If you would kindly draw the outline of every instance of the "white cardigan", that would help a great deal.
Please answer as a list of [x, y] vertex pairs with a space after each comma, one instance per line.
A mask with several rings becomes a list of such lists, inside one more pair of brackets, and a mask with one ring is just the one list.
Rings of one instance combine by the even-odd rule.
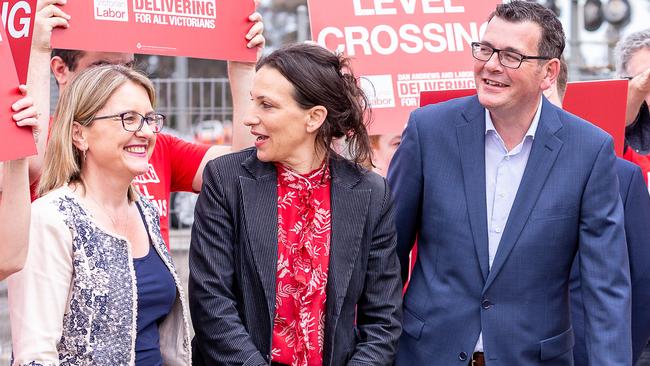
[[[137, 309], [137, 287], [130, 246], [125, 238], [109, 233], [98, 227], [67, 185], [36, 200], [32, 206], [29, 251], [24, 269], [8, 279], [8, 294], [13, 346], [14, 365], [99, 365], [134, 365]], [[177, 289], [177, 297], [170, 313], [159, 326], [161, 354], [165, 365], [191, 365], [189, 326], [186, 319], [187, 310], [183, 289], [169, 254], [160, 234], [158, 211], [152, 203], [141, 196], [137, 203], [142, 212], [154, 247], [173, 276]]]

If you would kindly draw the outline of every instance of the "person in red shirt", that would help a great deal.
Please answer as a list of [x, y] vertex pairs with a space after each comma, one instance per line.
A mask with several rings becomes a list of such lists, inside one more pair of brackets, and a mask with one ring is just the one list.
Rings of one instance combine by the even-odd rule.
[[[213, 146], [190, 143], [163, 132], [159, 136], [146, 174], [136, 178], [133, 183], [140, 189], [141, 193], [157, 205], [160, 211], [161, 229], [165, 241], [169, 247], [169, 202], [170, 193], [176, 191], [197, 192], [201, 189], [203, 170], [207, 162], [218, 156], [252, 145], [253, 138], [241, 123], [241, 114], [247, 107], [250, 102], [250, 87], [254, 73], [254, 63], [242, 62], [228, 62], [228, 70], [233, 100], [233, 146]], [[48, 85], [51, 70], [61, 91], [77, 73], [89, 67], [106, 64], [120, 64], [130, 67], [134, 66], [134, 54], [124, 53], [60, 50], [52, 50], [50, 44], [51, 33], [54, 28], [66, 28], [75, 22], [59, 7], [65, 4], [67, 0], [38, 0], [29, 70], [33, 85]], [[251, 27], [244, 37], [249, 48], [258, 48], [258, 55], [265, 44], [261, 15], [257, 12], [249, 16]], [[39, 87], [39, 95], [34, 98], [38, 109], [42, 111], [49, 111], [50, 94], [48, 88]], [[39, 122], [46, 129], [51, 120], [45, 115]]]
[[[0, 162], [0, 280], [4, 280], [8, 276], [22, 269], [26, 258], [28, 248], [30, 207], [29, 202], [28, 157], [15, 160]], [[20, 126], [32, 127], [35, 141], [38, 142], [39, 133], [37, 121], [37, 113], [31, 97], [26, 95], [26, 86], [19, 86], [23, 97], [11, 106], [13, 113], [13, 122]]]

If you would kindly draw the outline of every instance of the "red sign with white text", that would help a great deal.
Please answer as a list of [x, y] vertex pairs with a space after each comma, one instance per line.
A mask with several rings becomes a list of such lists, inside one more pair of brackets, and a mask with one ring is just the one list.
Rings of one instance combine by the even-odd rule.
[[478, 41], [484, 32], [488, 16], [501, 1], [489, 0], [308, 0], [313, 40], [329, 49], [343, 52], [352, 59], [354, 72], [359, 77], [373, 109], [374, 121], [370, 126], [371, 134], [396, 133], [401, 131], [410, 111], [419, 105], [419, 99], [421, 91], [475, 88], [472, 69], [471, 42]]
[[36, 154], [36, 149], [31, 129], [17, 126], [12, 118], [13, 113], [11, 107], [12, 104], [22, 97], [18, 89], [18, 82], [10, 46], [9, 41], [3, 27], [0, 27], [0, 132], [0, 161], [12, 160]]
[[245, 36], [251, 26], [248, 16], [254, 12], [254, 4], [252, 0], [84, 0], [70, 1], [61, 8], [71, 16], [69, 29], [55, 29], [52, 38], [52, 46], [56, 48], [114, 52], [121, 52], [243, 61], [256, 61], [256, 50], [246, 48]]
[[16, 70], [20, 84], [26, 84], [34, 22], [34, 18], [36, 10], [36, 0], [0, 0], [0, 11], [2, 22], [5, 26], [6, 33], [10, 44]]
[[[598, 81], [569, 82], [563, 102], [563, 108], [569, 112], [594, 124], [610, 134], [614, 140], [616, 154], [621, 157], [623, 153], [624, 143], [625, 117], [627, 97], [627, 80], [602, 80]], [[461, 90], [430, 92], [422, 92], [420, 100], [422, 106], [442, 102], [455, 98], [468, 96], [476, 94], [476, 89], [465, 89]]]

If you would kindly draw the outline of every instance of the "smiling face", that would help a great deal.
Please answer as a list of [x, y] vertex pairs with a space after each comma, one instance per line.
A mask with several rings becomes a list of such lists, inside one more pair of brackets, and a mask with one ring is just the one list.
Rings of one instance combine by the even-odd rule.
[[[474, 60], [474, 72], [479, 102], [493, 114], [507, 115], [515, 111], [524, 111], [528, 113], [536, 108], [542, 91], [550, 86], [544, 60], [525, 60], [518, 69], [505, 68], [500, 63], [496, 53], [487, 61]], [[538, 24], [528, 21], [514, 23], [506, 21], [498, 17], [494, 17], [489, 22], [481, 42], [494, 48], [518, 52], [523, 55], [532, 56], [548, 56], [538, 54], [538, 46], [541, 35], [541, 28]]]
[[[118, 177], [130, 180], [136, 176], [148, 172], [148, 161], [155, 145], [156, 137], [149, 126], [145, 123], [139, 132], [129, 132], [124, 129], [120, 117], [106, 119], [99, 119], [84, 127], [76, 125], [83, 137], [81, 144], [77, 141], [77, 147], [86, 151], [86, 158], [81, 171], [88, 170], [101, 171], [105, 177]], [[153, 109], [146, 90], [141, 86], [128, 80], [114, 92], [107, 102], [97, 113], [95, 117], [114, 115], [129, 111], [133, 111], [145, 115], [152, 113]]]
[[245, 125], [251, 127], [251, 132], [256, 138], [255, 144], [258, 159], [265, 162], [278, 162], [299, 172], [309, 171], [314, 165], [318, 166], [320, 162], [316, 149], [316, 133], [324, 119], [324, 108], [319, 106], [308, 109], [302, 108], [294, 98], [295, 88], [280, 72], [271, 67], [264, 66], [257, 71], [254, 78], [251, 94], [253, 102], [244, 120]]

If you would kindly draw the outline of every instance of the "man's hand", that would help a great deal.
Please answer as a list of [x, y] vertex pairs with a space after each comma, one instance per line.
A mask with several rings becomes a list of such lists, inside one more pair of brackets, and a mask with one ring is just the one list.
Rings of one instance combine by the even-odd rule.
[[628, 84], [628, 95], [626, 113], [626, 125], [629, 125], [635, 121], [638, 115], [642, 103], [645, 99], [650, 106], [650, 69], [646, 69], [646, 70], [632, 78]]
[[263, 49], [265, 45], [265, 38], [263, 35], [264, 26], [262, 17], [260, 13], [256, 12], [248, 17], [249, 21], [254, 23], [253, 24], [246, 35], [246, 39], [248, 40], [247, 47], [250, 48], [257, 48], [257, 59], [259, 60]]
[[63, 28], [68, 28], [69, 24], [70, 16], [63, 11], [59, 6], [67, 4], [67, 0], [38, 0], [37, 4], [37, 8], [34, 20], [34, 27], [32, 43], [32, 50], [34, 51], [51, 52], [51, 44], [50, 42], [53, 29], [58, 27]]
[[31, 127], [33, 132], [35, 141], [38, 142], [38, 139], [40, 132], [38, 121], [39, 114], [34, 105], [33, 99], [29, 96], [27, 96], [27, 87], [24, 85], [20, 85], [19, 89], [24, 97], [14, 103], [11, 107], [14, 112], [13, 119], [17, 125], [22, 127], [27, 126]]
[[650, 68], [632, 78], [629, 83], [629, 88], [633, 89], [644, 96], [644, 99], [647, 99], [650, 95]]

